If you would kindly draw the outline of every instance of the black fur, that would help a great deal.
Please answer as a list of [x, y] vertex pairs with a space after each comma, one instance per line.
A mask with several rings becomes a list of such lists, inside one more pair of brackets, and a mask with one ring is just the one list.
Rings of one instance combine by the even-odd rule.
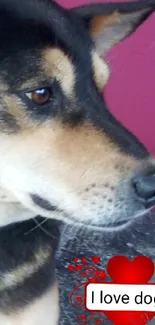
[[[44, 251], [48, 248], [50, 252], [50, 255], [46, 263], [30, 276], [26, 279], [20, 282], [15, 283], [14, 287], [9, 287], [2, 290], [0, 289], [0, 311], [7, 314], [10, 313], [16, 309], [25, 307], [28, 304], [33, 302], [33, 300], [39, 297], [46, 292], [46, 291], [55, 281], [55, 253], [59, 238], [59, 232], [55, 222], [51, 220], [48, 220], [43, 224], [42, 229], [36, 225], [41, 224], [44, 219], [42, 218], [35, 218], [37, 219], [14, 224], [0, 228], [0, 275], [1, 279], [0, 284], [0, 288], [4, 278], [8, 272], [15, 271], [19, 268], [32, 262], [39, 248]], [[46, 230], [49, 234], [48, 236]]]

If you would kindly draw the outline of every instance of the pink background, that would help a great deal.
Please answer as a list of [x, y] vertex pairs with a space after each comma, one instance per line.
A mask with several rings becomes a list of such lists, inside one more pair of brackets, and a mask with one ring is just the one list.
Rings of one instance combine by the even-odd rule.
[[[153, 14], [149, 20], [142, 25], [136, 32], [136, 33], [110, 51], [107, 57], [112, 71], [110, 80], [105, 90], [105, 94], [108, 106], [112, 113], [144, 143], [151, 153], [155, 153], [155, 14]], [[60, 0], [57, 2], [66, 7], [72, 7], [86, 3], [105, 2], [109, 0]]]

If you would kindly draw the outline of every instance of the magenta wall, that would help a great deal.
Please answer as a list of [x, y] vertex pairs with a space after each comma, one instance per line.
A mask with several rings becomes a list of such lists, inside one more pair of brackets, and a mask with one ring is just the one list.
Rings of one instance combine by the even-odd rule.
[[[151, 18], [140, 27], [135, 34], [119, 45], [108, 54], [107, 58], [112, 68], [112, 72], [109, 84], [108, 85], [105, 90], [105, 95], [110, 109], [116, 117], [138, 137], [146, 145], [150, 152], [155, 153], [155, 14], [153, 14]], [[73, 7], [84, 3], [97, 2], [105, 2], [109, 0], [58, 0], [59, 3], [66, 7]]]

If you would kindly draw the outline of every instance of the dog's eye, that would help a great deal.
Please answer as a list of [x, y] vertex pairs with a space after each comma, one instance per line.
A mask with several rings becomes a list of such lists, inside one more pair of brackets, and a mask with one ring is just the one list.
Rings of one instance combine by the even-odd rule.
[[41, 88], [43, 89], [39, 89], [31, 92], [26, 93], [26, 95], [29, 99], [33, 101], [34, 104], [39, 105], [43, 105], [49, 102], [49, 101], [51, 97], [52, 93], [50, 88]]

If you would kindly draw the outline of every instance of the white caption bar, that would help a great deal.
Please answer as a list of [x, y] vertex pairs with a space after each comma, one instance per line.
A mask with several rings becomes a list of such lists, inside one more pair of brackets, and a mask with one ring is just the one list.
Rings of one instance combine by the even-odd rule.
[[87, 285], [86, 292], [86, 307], [88, 310], [95, 311], [124, 311], [155, 311], [155, 285], [132, 285], [110, 284], [92, 284]]

